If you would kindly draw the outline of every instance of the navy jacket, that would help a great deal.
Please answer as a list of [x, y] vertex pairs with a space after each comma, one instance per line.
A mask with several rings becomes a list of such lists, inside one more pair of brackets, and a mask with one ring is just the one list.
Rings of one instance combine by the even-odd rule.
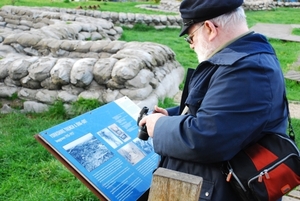
[[257, 140], [266, 132], [271, 132], [285, 134], [287, 126], [287, 110], [284, 99], [285, 88], [284, 79], [280, 65], [273, 49], [264, 36], [256, 33], [249, 33], [230, 44], [206, 61], [202, 62], [195, 70], [190, 80], [188, 88], [188, 95], [185, 103], [191, 111], [188, 115], [179, 115], [179, 107], [168, 109], [169, 116], [160, 118], [155, 125], [153, 141], [155, 152], [162, 156], [161, 167], [179, 171], [203, 177], [204, 181], [199, 200], [225, 201], [239, 201], [220, 170], [220, 163], [230, 159], [248, 144]]

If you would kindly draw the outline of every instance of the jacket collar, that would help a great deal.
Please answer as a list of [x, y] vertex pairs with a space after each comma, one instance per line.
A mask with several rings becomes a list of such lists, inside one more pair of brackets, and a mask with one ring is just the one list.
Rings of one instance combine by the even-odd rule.
[[275, 54], [273, 49], [264, 36], [260, 34], [255, 33], [252, 31], [250, 31], [246, 33], [225, 44], [225, 45], [221, 47], [212, 54], [212, 55], [207, 61], [215, 65], [231, 65], [242, 58], [252, 54], [263, 53]]

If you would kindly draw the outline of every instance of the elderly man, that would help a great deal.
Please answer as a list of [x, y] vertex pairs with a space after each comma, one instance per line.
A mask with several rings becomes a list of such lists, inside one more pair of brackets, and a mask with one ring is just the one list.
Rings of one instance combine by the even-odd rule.
[[241, 200], [226, 181], [220, 169], [221, 163], [230, 159], [249, 144], [256, 141], [266, 133], [280, 133], [285, 134], [287, 126], [287, 110], [284, 99], [285, 89], [284, 78], [274, 50], [265, 37], [260, 34], [249, 31], [244, 11], [242, 7], [243, 0], [183, 0], [180, 7], [181, 14], [184, 24], [179, 36], [188, 35], [185, 39], [198, 56], [199, 64], [195, 69], [189, 81], [187, 97], [183, 100], [188, 111], [181, 113], [183, 108], [178, 107], [166, 109], [155, 107], [155, 112], [145, 117], [140, 121], [140, 125], [146, 124], [149, 136], [153, 138], [154, 149], [162, 158], [160, 165], [162, 167], [203, 177], [204, 180], [199, 200], [224, 201], [237, 201]]

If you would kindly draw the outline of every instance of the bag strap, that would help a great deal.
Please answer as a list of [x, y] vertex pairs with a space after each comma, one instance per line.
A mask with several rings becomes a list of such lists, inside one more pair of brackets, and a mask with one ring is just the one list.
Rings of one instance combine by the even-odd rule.
[[286, 103], [288, 115], [288, 134], [290, 138], [294, 141], [295, 141], [295, 136], [294, 129], [293, 129], [290, 115], [289, 108], [289, 104], [288, 100], [286, 96], [286, 94], [284, 94], [284, 98]]
[[189, 82], [194, 71], [194, 69], [190, 68], [188, 68], [186, 76], [185, 83], [181, 98], [180, 109], [179, 113], [182, 113], [180, 114], [185, 113], [186, 113], [186, 111], [184, 112], [185, 106], [185, 102], [188, 95], [188, 88]]

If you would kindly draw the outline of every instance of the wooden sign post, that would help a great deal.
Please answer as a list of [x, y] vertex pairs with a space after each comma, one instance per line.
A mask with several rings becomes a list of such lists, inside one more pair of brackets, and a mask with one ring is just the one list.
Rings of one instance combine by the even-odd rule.
[[184, 173], [163, 168], [159, 168], [153, 173], [152, 183], [149, 194], [148, 201], [173, 201], [177, 200], [194, 201], [198, 201], [199, 199], [201, 189], [203, 180], [202, 177], [197, 176]]

